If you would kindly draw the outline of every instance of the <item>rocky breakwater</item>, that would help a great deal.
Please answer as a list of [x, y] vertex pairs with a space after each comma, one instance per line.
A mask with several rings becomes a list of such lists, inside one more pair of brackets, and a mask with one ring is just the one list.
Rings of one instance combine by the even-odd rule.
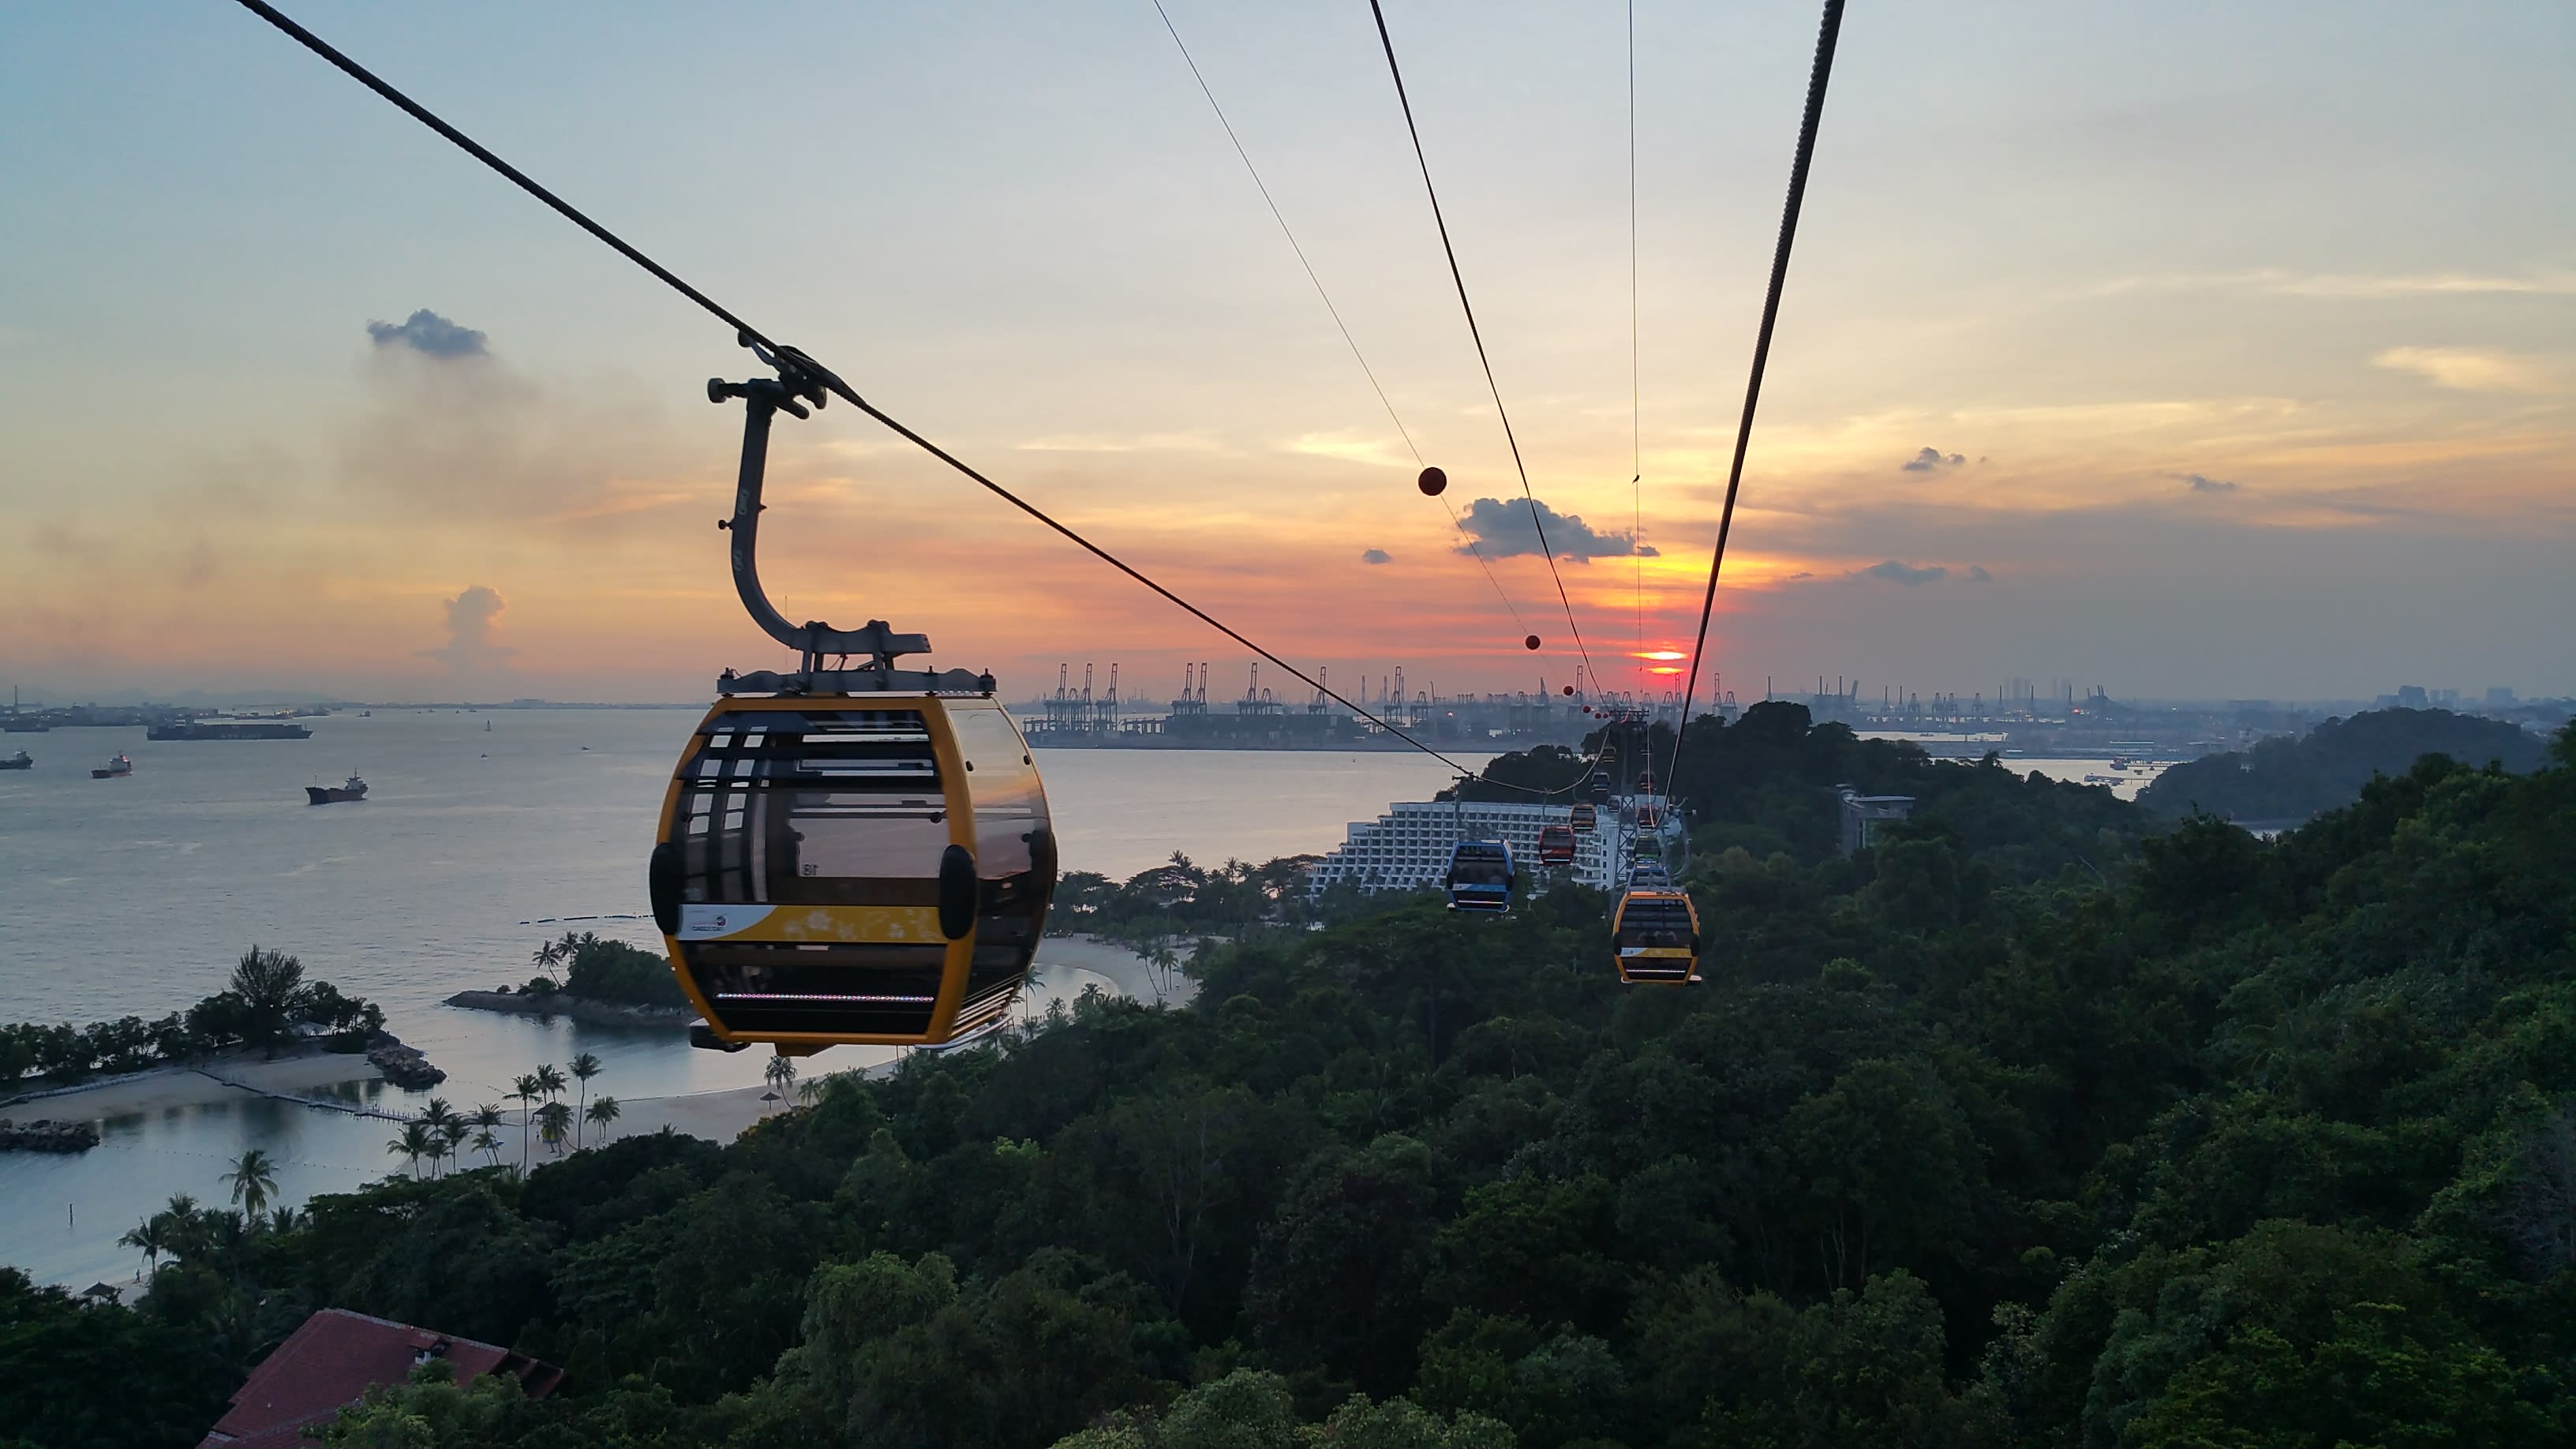
[[460, 991], [445, 1000], [448, 1006], [546, 1018], [561, 1016], [588, 1024], [684, 1028], [700, 1020], [695, 1011], [687, 1006], [669, 1006], [595, 1000], [561, 992], [549, 993]]
[[366, 1054], [367, 1059], [390, 1084], [406, 1090], [424, 1090], [444, 1082], [448, 1074], [428, 1061], [420, 1051], [405, 1044], [389, 1033], [378, 1033], [370, 1042]]
[[20, 1124], [8, 1118], [0, 1118], [0, 1150], [16, 1150], [63, 1153], [81, 1152], [97, 1146], [101, 1140], [98, 1130], [89, 1123], [40, 1119]]

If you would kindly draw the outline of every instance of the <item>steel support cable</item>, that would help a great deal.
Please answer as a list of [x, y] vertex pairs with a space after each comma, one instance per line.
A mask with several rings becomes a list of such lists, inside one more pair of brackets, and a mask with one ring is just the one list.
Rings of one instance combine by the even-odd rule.
[[[1245, 148], [1161, 1], [1154, 0], [1154, 5], [1192, 75], [1339, 332], [1418, 465], [1428, 466], [1374, 371], [1363, 354]], [[1528, 633], [1526, 623], [1458, 513], [1444, 496], [1440, 503], [1496, 593], [1523, 633]]]
[[1635, 651], [1643, 656], [1642, 612], [1644, 561], [1642, 542], [1642, 420], [1639, 359], [1639, 292], [1636, 115], [1636, 84], [1634, 0], [1626, 4], [1628, 158], [1628, 191], [1631, 255], [1632, 499], [1632, 526], [1631, 541], [1635, 572]]
[[1725, 552], [1738, 497], [1749, 440], [1782, 295], [1827, 90], [1844, 7], [1843, 0], [1824, 0], [1820, 29], [1784, 209], [1759, 328], [1704, 600], [1666, 781], [1677, 770]]
[[[740, 339], [775, 354], [779, 345], [706, 295], [265, 1], [235, 0], [239, 4], [422, 123], [736, 330]], [[827, 369], [820, 372], [823, 385], [891, 431], [1203, 623], [1418, 750], [1458, 770], [1474, 774], [1456, 760], [1335, 691], [1007, 489], [872, 404]], [[1489, 781], [1506, 789], [1542, 796], [1563, 793]]]
[[1379, 0], [1369, 1], [1409, 134], [1456, 291], [1504, 431], [1544, 557], [1584, 666], [1598, 687], [1599, 675], [1590, 658], [1547, 538], [1539, 508], [1483, 342], [1427, 164], [1427, 160]]

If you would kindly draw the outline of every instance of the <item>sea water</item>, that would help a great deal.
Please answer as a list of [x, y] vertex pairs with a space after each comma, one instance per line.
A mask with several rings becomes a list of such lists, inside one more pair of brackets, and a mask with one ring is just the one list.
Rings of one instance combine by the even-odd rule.
[[[591, 1090], [632, 1100], [758, 1083], [763, 1054], [692, 1051], [675, 1030], [595, 1026], [462, 1010], [441, 1004], [455, 991], [526, 981], [536, 945], [572, 929], [655, 947], [642, 869], [669, 773], [696, 711], [533, 709], [345, 712], [311, 721], [305, 741], [147, 742], [141, 729], [72, 729], [6, 738], [37, 758], [33, 770], [0, 773], [0, 1021], [83, 1022], [132, 1014], [155, 1019], [221, 989], [236, 956], [253, 944], [296, 954], [312, 977], [383, 1005], [391, 1029], [451, 1074], [433, 1095], [375, 1086], [364, 1104], [403, 1116], [436, 1094], [460, 1108], [504, 1100], [516, 1075], [588, 1050], [605, 1064]], [[1042, 750], [1064, 868], [1126, 877], [1181, 852], [1202, 865], [1327, 850], [1393, 800], [1426, 798], [1448, 780], [1438, 760], [1405, 753]], [[384, 1151], [394, 1123], [231, 1093], [225, 1101], [107, 1119], [100, 1148], [77, 1155], [0, 1154], [0, 1259], [51, 1281], [122, 1280], [135, 1264], [114, 1239], [174, 1192], [220, 1201], [225, 1160], [254, 1145], [280, 1160], [284, 1201], [346, 1188], [404, 1166]], [[364, 802], [308, 806], [303, 788], [359, 773], [371, 787]], [[132, 777], [92, 781], [88, 769], [122, 751], [136, 762]], [[844, 1048], [815, 1061], [817, 1070], [864, 1065], [886, 1054]], [[22, 1119], [47, 1115], [39, 1101], [8, 1110]]]

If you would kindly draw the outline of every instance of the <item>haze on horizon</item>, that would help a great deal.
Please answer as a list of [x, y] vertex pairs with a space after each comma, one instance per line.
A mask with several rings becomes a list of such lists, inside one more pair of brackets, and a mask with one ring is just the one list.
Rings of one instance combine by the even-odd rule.
[[[2406, 683], [2576, 694], [2576, 479], [2576, 8], [2293, 4], [1857, 7], [1848, 15], [1710, 651], [1730, 690], [1839, 674], [1928, 693], [2063, 676], [2134, 697], [2364, 698]], [[1520, 493], [1449, 283], [1365, 6], [1250, 8], [1166, 2], [1420, 450], [1493, 545], [1510, 611], [1412, 480], [1417, 465], [1325, 314], [1148, 3], [871, 12], [829, 7], [730, 25], [678, 7], [307, 4], [297, 17], [873, 400], [1301, 665], [1461, 691], [1568, 683], [1575, 658], [1543, 567], [1512, 548]], [[778, 663], [735, 606], [714, 521], [728, 509], [741, 415], [705, 404], [703, 379], [750, 368], [718, 324], [233, 5], [0, 10], [0, 172], [13, 216], [0, 282], [0, 678], [65, 696], [271, 684], [375, 698], [689, 699], [722, 667]], [[1610, 684], [1647, 684], [1635, 652], [1688, 647], [1816, 23], [1812, 5], [1637, 6], [1640, 428], [1632, 467], [1624, 9], [1397, 1], [1388, 18], [1537, 496], [1589, 540], [1564, 577]], [[792, 614], [929, 632], [943, 664], [994, 668], [1012, 698], [1052, 688], [1057, 660], [1119, 662], [1131, 689], [1163, 698], [1198, 659], [1239, 693], [1245, 653], [844, 409], [779, 426], [763, 564]]]

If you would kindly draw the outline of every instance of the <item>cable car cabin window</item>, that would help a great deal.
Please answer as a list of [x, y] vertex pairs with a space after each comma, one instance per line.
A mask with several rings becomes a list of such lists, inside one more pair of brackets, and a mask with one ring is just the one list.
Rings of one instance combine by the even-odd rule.
[[938, 863], [949, 840], [942, 784], [926, 725], [918, 711], [766, 712], [739, 729], [719, 721], [684, 765], [674, 835], [682, 843], [682, 900], [693, 903], [911, 905], [935, 904]]
[[1631, 899], [1622, 910], [1617, 943], [1623, 947], [1676, 949], [1692, 949], [1690, 909], [1680, 901]]
[[965, 766], [974, 812], [978, 877], [982, 881], [975, 950], [954, 1030], [961, 1034], [981, 1028], [1005, 1014], [1018, 992], [1035, 949], [1054, 882], [1056, 862], [1043, 786], [1026, 743], [1001, 707], [977, 700], [956, 700], [946, 706], [949, 722]]
[[976, 700], [950, 704], [949, 716], [960, 753], [965, 758], [974, 808], [978, 873], [984, 880], [1005, 880], [1029, 874], [1037, 865], [1031, 837], [1048, 823], [1045, 803], [1037, 772], [1022, 737], [1001, 709]]

